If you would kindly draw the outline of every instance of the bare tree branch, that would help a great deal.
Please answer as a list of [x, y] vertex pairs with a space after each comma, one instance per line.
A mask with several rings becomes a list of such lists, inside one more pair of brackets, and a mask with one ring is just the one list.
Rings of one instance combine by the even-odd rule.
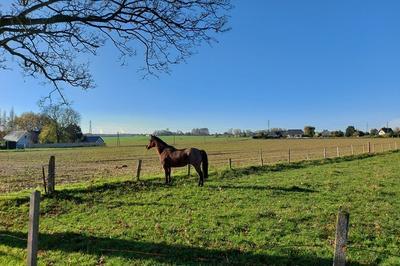
[[143, 54], [144, 75], [151, 74], [156, 75], [160, 72], [169, 72], [170, 65], [182, 62], [194, 52], [196, 47], [204, 42], [213, 42], [216, 34], [228, 30], [227, 23], [227, 12], [231, 7], [230, 0], [86, 0], [32, 0], [28, 1], [17, 1], [6, 11], [0, 11], [0, 69], [7, 67], [6, 62], [14, 58], [18, 62], [24, 73], [36, 77], [41, 76], [54, 85], [56, 91], [62, 95], [60, 87], [64, 84], [85, 89], [94, 87], [94, 82], [88, 68], [88, 63], [81, 63], [80, 53], [96, 54], [98, 49], [108, 40], [116, 47], [120, 54], [121, 59], [139, 54]]

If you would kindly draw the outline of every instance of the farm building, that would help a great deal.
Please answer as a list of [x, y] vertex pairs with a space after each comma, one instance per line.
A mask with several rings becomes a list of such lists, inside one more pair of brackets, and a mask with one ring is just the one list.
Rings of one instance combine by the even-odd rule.
[[303, 130], [299, 129], [290, 129], [285, 132], [284, 131], [284, 136], [286, 136], [288, 138], [302, 138], [304, 134]]
[[105, 143], [102, 137], [98, 136], [90, 135], [86, 135], [84, 138], [83, 142], [88, 143], [93, 143], [99, 145], [99, 146], [104, 145], [105, 145]]
[[324, 131], [320, 132], [320, 136], [323, 137], [330, 137], [331, 136], [331, 132], [327, 130], [322, 130]]
[[390, 128], [388, 128], [384, 127], [386, 128], [381, 128], [378, 133], [379, 136], [392, 136], [393, 134], [393, 130]]
[[37, 143], [38, 138], [38, 134], [37, 132], [19, 131], [13, 131], [5, 136], [3, 139], [4, 139], [6, 143], [6, 147], [10, 148], [11, 149], [20, 148], [24, 148], [28, 147], [32, 144]]

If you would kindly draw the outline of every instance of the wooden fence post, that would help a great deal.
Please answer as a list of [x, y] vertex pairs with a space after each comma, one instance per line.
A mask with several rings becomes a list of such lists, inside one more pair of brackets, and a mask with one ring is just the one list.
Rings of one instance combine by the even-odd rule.
[[262, 167], [263, 165], [263, 159], [262, 148], [260, 151], [260, 161]]
[[335, 243], [334, 259], [333, 264], [335, 266], [344, 266], [346, 262], [346, 247], [348, 234], [349, 222], [349, 213], [345, 212], [346, 211], [339, 210], [339, 212], [337, 218], [336, 230]]
[[138, 181], [140, 180], [140, 176], [141, 170], [142, 161], [143, 160], [139, 159], [137, 164], [136, 179]]
[[232, 161], [230, 157], [228, 161], [229, 167], [229, 169], [232, 170]]
[[337, 145], [337, 157], [340, 157], [339, 145], [338, 147]]
[[38, 239], [39, 233], [39, 224], [40, 202], [40, 191], [34, 191], [31, 195], [30, 199], [29, 220], [28, 230], [28, 235], [27, 252], [28, 250], [27, 259], [27, 266], [36, 266], [37, 264]]
[[188, 177], [190, 177], [190, 172], [191, 168], [190, 170], [191, 166], [192, 165], [188, 164], [187, 173]]
[[368, 153], [371, 153], [371, 144], [372, 143], [368, 142]]
[[291, 161], [291, 151], [289, 147], [288, 152], [288, 162], [290, 165]]
[[45, 169], [45, 168], [42, 164], [42, 177], [45, 193], [46, 195], [47, 193], [47, 189], [46, 180]]
[[48, 170], [47, 183], [47, 193], [50, 195], [54, 193], [55, 189], [55, 176], [56, 172], [55, 167], [55, 156], [51, 156], [49, 160]]
[[325, 160], [327, 157], [327, 152], [325, 146], [324, 149], [323, 154]]
[[351, 147], [351, 154], [354, 155], [354, 148], [352, 144]]

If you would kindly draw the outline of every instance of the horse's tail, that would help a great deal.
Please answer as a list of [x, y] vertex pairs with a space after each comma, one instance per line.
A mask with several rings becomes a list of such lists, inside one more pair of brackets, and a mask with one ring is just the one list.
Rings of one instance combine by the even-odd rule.
[[208, 158], [207, 154], [204, 150], [200, 150], [202, 158], [202, 168], [204, 176], [204, 179], [207, 179], [208, 177]]

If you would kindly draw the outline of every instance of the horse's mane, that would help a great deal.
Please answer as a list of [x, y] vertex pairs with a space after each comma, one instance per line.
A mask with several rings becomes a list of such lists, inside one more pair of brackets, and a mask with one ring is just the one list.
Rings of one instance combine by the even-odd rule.
[[153, 138], [158, 142], [166, 146], [166, 147], [175, 149], [176, 148], [168, 144], [156, 136], [153, 135], [152, 138]]

